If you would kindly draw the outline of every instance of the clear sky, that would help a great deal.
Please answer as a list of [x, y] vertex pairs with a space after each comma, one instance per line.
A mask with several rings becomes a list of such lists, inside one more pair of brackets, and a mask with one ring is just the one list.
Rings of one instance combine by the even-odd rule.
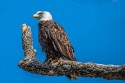
[[0, 83], [48, 83], [52, 82], [63, 83], [114, 83], [125, 83], [125, 81], [117, 80], [110, 80], [110, 81], [99, 78], [86, 78], [80, 77], [77, 81], [68, 79], [64, 76], [53, 76], [55, 77], [49, 76], [44, 76], [30, 73], [25, 71], [18, 67], [18, 62], [23, 59], [24, 55], [22, 48], [21, 35], [22, 35], [20, 26], [24, 23], [32, 27], [32, 33], [34, 44], [34, 48], [36, 48], [37, 52], [37, 58], [40, 60], [44, 61], [45, 59], [45, 55], [41, 50], [41, 48], [38, 41], [38, 30], [37, 25], [38, 21], [37, 20], [32, 18], [32, 15], [38, 11], [38, 10], [47, 11], [51, 12], [55, 21], [59, 23], [65, 30], [75, 50], [75, 55], [78, 61], [85, 62], [89, 62], [89, 61], [102, 64], [108, 64], [121, 65], [125, 64], [125, 0], [0, 0], [0, 59]]

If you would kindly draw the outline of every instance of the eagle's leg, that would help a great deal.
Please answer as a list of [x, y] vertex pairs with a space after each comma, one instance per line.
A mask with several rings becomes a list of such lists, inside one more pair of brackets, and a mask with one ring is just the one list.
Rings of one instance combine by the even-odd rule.
[[45, 62], [50, 63], [54, 63], [59, 61], [59, 57], [55, 56], [52, 56], [52, 54], [46, 54], [46, 58]]

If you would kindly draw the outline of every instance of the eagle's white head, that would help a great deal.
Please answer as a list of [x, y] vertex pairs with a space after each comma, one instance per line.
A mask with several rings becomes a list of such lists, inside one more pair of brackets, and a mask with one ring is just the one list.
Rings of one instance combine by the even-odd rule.
[[32, 16], [35, 18], [36, 18], [40, 21], [45, 21], [52, 20], [52, 16], [49, 12], [45, 11], [38, 11], [37, 13]]

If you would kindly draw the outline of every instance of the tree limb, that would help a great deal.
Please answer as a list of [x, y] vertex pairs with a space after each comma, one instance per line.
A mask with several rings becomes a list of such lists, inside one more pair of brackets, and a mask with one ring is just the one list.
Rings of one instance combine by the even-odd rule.
[[53, 61], [49, 63], [45, 62], [38, 61], [35, 57], [36, 56], [36, 52], [34, 48], [33, 47], [33, 43], [31, 33], [31, 29], [27, 26], [25, 25], [27, 24], [23, 24], [22, 27], [22, 41], [24, 52], [24, 60], [20, 61], [18, 65], [19, 65], [19, 67], [29, 72], [43, 75], [56, 76], [68, 75], [69, 74], [75, 75], [81, 77], [98, 77], [110, 80], [114, 79], [121, 80], [125, 80], [125, 65], [121, 66], [114, 65], [110, 65], [98, 64], [90, 62], [86, 63], [79, 62], [67, 60], [64, 60], [60, 58], [58, 61]]

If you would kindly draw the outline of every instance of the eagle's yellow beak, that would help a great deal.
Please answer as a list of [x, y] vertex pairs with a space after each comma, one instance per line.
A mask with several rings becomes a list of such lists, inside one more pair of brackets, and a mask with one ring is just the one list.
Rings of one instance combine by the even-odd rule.
[[34, 14], [33, 17], [34, 18], [38, 18], [40, 16], [38, 14]]

